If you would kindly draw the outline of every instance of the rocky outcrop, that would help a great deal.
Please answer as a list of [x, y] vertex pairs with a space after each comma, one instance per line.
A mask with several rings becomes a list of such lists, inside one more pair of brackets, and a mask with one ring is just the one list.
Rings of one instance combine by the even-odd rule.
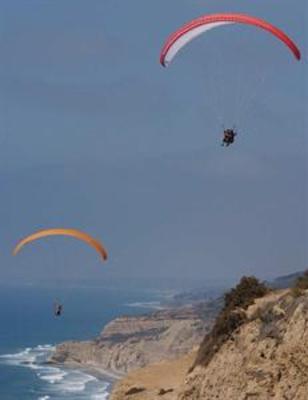
[[97, 338], [92, 341], [82, 342], [66, 342], [57, 346], [55, 353], [51, 357], [50, 362], [87, 367], [96, 367], [118, 375], [166, 359], [173, 359], [189, 352], [194, 346], [199, 345], [205, 334], [210, 328], [218, 311], [219, 303], [214, 302], [207, 304], [201, 304], [158, 311], [148, 315], [133, 317], [122, 317], [114, 320], [108, 324]]
[[258, 300], [246, 311], [247, 321], [217, 352], [206, 367], [199, 365], [188, 375], [178, 400], [210, 400], [214, 399], [243, 400], [306, 400], [308, 395], [308, 291], [298, 298], [289, 291], [282, 292], [273, 293]]

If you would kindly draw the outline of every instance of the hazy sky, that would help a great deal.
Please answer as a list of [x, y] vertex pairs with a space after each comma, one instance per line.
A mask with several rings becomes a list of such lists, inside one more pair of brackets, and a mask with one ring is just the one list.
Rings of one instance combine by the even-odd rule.
[[[237, 279], [243, 274], [254, 274], [263, 278], [289, 273], [307, 267], [307, 126], [305, 122], [307, 58], [307, 0], [154, 0], [5, 0], [0, 0], [0, 107], [0, 182], [1, 186], [0, 231], [0, 279], [4, 282], [20, 281], [29, 282], [68, 280], [102, 282], [113, 277], [125, 279], [176, 277], [181, 280], [205, 282]], [[189, 20], [203, 14], [222, 11], [245, 12], [265, 19], [282, 28], [299, 44], [303, 54], [303, 61], [299, 64], [281, 43], [267, 34], [251, 27], [231, 26], [216, 30], [190, 44], [166, 71], [158, 63], [160, 49], [168, 34]], [[34, 244], [14, 259], [9, 253], [17, 239], [39, 228], [55, 226], [75, 227], [86, 231], [103, 240], [110, 253], [110, 261], [103, 267], [94, 251], [73, 240], [53, 239]], [[236, 124], [240, 132], [236, 145], [227, 149], [220, 146], [222, 124]]]

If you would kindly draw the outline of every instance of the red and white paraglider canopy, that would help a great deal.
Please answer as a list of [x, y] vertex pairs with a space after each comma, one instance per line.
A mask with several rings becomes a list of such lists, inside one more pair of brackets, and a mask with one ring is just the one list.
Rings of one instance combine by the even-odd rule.
[[300, 51], [296, 45], [282, 30], [261, 19], [247, 15], [241, 14], [235, 14], [225, 13], [223, 14], [217, 14], [202, 16], [186, 24], [172, 34], [170, 35], [162, 49], [160, 59], [161, 64], [165, 67], [169, 64], [180, 50], [188, 43], [198, 36], [214, 28], [225, 25], [232, 24], [241, 24], [252, 25], [258, 28], [265, 30], [273, 35], [287, 46], [297, 60], [300, 60], [301, 56]]

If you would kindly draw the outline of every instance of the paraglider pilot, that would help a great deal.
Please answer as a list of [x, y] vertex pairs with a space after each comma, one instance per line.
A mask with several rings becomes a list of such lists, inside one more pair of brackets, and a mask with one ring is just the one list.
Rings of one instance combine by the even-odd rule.
[[225, 129], [223, 133], [224, 135], [222, 142], [222, 146], [226, 146], [227, 148], [230, 144], [234, 143], [235, 137], [237, 134], [234, 129]]
[[57, 316], [57, 317], [62, 315], [63, 309], [63, 305], [57, 302], [54, 305], [54, 315]]

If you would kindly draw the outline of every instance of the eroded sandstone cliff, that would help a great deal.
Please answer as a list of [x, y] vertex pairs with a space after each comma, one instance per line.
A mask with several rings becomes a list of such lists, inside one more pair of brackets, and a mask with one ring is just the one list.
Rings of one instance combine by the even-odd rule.
[[299, 297], [294, 297], [290, 291], [273, 293], [261, 299], [256, 300], [255, 304], [248, 308], [247, 313], [248, 320], [221, 348], [206, 367], [199, 365], [188, 375], [181, 394], [178, 400], [210, 400], [215, 399], [248, 400], [307, 400], [308, 396], [308, 291]]
[[[147, 367], [129, 374], [117, 384], [111, 400], [244, 400], [308, 400], [308, 291], [303, 292], [299, 297], [289, 290], [277, 292], [273, 292], [259, 299], [245, 311], [247, 319], [217, 351], [206, 366], [199, 364], [189, 373], [183, 373], [190, 369], [187, 357]], [[168, 371], [173, 371], [172, 378], [168, 379]], [[191, 358], [190, 367], [195, 364]]]
[[115, 373], [115, 375], [124, 374], [130, 371], [164, 359], [172, 359], [189, 352], [194, 346], [199, 345], [206, 332], [210, 329], [219, 308], [219, 302], [191, 305], [184, 307], [161, 310], [148, 315], [133, 317], [123, 317], [115, 319], [106, 326], [98, 337], [91, 341], [83, 342], [66, 342], [57, 346], [55, 353], [51, 357], [50, 362], [96, 367]]

